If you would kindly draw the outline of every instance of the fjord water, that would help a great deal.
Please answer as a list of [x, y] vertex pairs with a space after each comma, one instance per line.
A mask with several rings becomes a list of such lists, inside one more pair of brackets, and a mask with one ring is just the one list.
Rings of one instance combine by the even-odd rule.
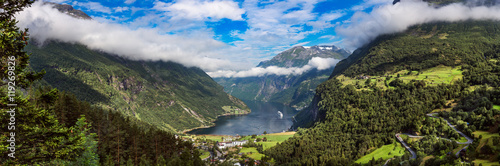
[[[245, 101], [245, 102], [251, 110], [251, 113], [246, 115], [232, 116], [227, 116], [219, 117], [215, 123], [214, 127], [199, 129], [194, 130], [189, 132], [189, 134], [202, 134], [225, 135], [243, 135], [262, 134], [265, 130], [269, 133], [273, 133], [282, 132], [283, 130], [287, 130], [291, 127], [292, 123], [291, 119], [297, 112], [294, 108], [277, 103], [273, 103], [256, 101]], [[278, 111], [281, 111], [283, 114], [283, 118], [279, 120]]]

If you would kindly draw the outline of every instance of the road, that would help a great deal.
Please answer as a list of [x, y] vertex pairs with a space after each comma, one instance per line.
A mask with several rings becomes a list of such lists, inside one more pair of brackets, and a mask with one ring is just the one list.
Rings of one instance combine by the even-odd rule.
[[[474, 140], [470, 138], [460, 131], [456, 129], [456, 127], [450, 123], [449, 122], [448, 120], [444, 119], [448, 125], [452, 128], [462, 136], [467, 139], [467, 142], [460, 142], [456, 141], [458, 145], [459, 144], [466, 144], [466, 145], [462, 150], [466, 149], [473, 141]], [[403, 140], [400, 136], [401, 134], [399, 134], [399, 133], [395, 135], [397, 138], [401, 143], [412, 155], [413, 156], [409, 159], [416, 159], [416, 154]], [[417, 136], [406, 133], [403, 133], [403, 134], [408, 136], [411, 138], [421, 138], [425, 136]], [[427, 116], [435, 118], [440, 118], [435, 116], [437, 114], [435, 113], [429, 113], [431, 114], [426, 114]], [[388, 162], [395, 158], [390, 158], [385, 162], [384, 166], [387, 165]], [[453, 141], [452, 140], [445, 138], [437, 137], [440, 139], [444, 139], [449, 141]], [[458, 157], [461, 150], [459, 150], [455, 155]]]
[[[448, 121], [449, 120], [444, 119], [448, 125], [452, 128], [463, 137], [467, 139], [467, 142], [460, 142], [456, 141], [458, 145], [459, 144], [467, 144], [467, 145], [472, 143], [473, 141], [473, 139], [472, 139], [460, 131], [456, 129], [457, 128]], [[427, 116], [433, 117], [436, 118], [440, 118], [433, 115], [437, 114], [435, 113], [431, 114], [427, 114]]]
[[398, 134], [396, 134], [397, 139], [402, 143], [400, 144], [404, 144], [403, 145], [412, 155], [413, 156], [409, 159], [416, 159], [417, 155], [416, 154], [403, 140], [400, 136], [399, 132]]

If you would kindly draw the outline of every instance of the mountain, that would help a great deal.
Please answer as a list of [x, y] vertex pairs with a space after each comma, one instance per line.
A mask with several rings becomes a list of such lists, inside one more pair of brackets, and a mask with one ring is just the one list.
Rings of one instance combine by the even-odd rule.
[[286, 67], [288, 68], [293, 67], [301, 67], [305, 65], [314, 57], [328, 58], [343, 59], [351, 54], [345, 50], [332, 45], [333, 46], [311, 46], [313, 47], [296, 46], [292, 48], [282, 52], [277, 55], [270, 60], [261, 62], [256, 67], [267, 67], [271, 66]]
[[57, 9], [57, 10], [61, 12], [69, 15], [76, 18], [85, 19], [93, 19], [84, 12], [83, 11], [74, 9], [71, 5], [65, 4], [61, 4], [50, 2], [44, 2], [44, 4], [48, 4], [53, 5], [53, 7]]
[[78, 99], [90, 102], [101, 107], [118, 111], [127, 116], [133, 117], [157, 126], [162, 129], [172, 131], [181, 131], [193, 128], [212, 125], [218, 116], [232, 114], [244, 114], [250, 112], [245, 104], [238, 99], [224, 92], [222, 87], [212, 80], [205, 72], [198, 68], [187, 68], [180, 64], [169, 62], [134, 61], [98, 51], [89, 49], [85, 46], [78, 44], [73, 44], [54, 41], [50, 41], [41, 46], [30, 45], [26, 47], [27, 52], [31, 53], [31, 67], [37, 71], [45, 69], [47, 73], [44, 77], [42, 83], [57, 88], [62, 91], [68, 91], [76, 95]]
[[[26, 48], [27, 42], [23, 41], [27, 35], [16, 26], [16, 19], [11, 15], [5, 13], [13, 13], [29, 6], [35, 1], [10, 1], [3, 4], [2, 13], [2, 34], [10, 34], [7, 38], [2, 35], [1, 44], [2, 59], [11, 57], [9, 63], [2, 64], [2, 73], [8, 69], [11, 75], [16, 74], [8, 80], [6, 71], [0, 89], [0, 121], [11, 122], [0, 124], [0, 132], [9, 134], [1, 134], [0, 144], [6, 148], [1, 148], [0, 165], [154, 165], [189, 165], [198, 166], [205, 165], [201, 157], [200, 149], [195, 147], [193, 142], [178, 136], [169, 131], [162, 130], [146, 121], [125, 115], [120, 111], [105, 108], [97, 104], [91, 105], [87, 102], [81, 101], [67, 91], [76, 91], [90, 96], [79, 96], [95, 103], [111, 103], [117, 99], [100, 93], [104, 85], [88, 84], [95, 83], [92, 77], [86, 76], [81, 80], [77, 80], [87, 72], [98, 74], [104, 74], [108, 71], [114, 71], [110, 77], [119, 76], [119, 71], [128, 69], [112, 61], [113, 56], [105, 55], [96, 51], [89, 50], [80, 45], [54, 42], [47, 43], [46, 47], [37, 47], [32, 45]], [[67, 90], [66, 92], [40, 84], [51, 84]], [[150, 89], [149, 83], [142, 83], [139, 88]], [[44, 80], [35, 84], [34, 80], [41, 80], [45, 73], [49, 76]], [[40, 51], [30, 56], [25, 50], [34, 51]], [[96, 66], [102, 67], [103, 62], [107, 66], [98, 72]], [[32, 69], [38, 70], [42, 67], [48, 71], [36, 72]], [[122, 61], [130, 65], [143, 63]], [[193, 69], [186, 69], [189, 74], [197, 71]], [[140, 80], [136, 75], [128, 75]], [[149, 107], [146, 103], [140, 106]], [[127, 83], [125, 87], [130, 88]], [[158, 109], [153, 111], [162, 111]]]
[[[157, 61], [134, 61], [115, 55], [96, 50], [92, 50], [83, 45], [56, 41], [47, 41], [43, 43], [36, 43], [34, 41], [24, 49], [31, 54], [31, 67], [37, 71], [43, 70], [47, 72], [39, 85], [46, 85], [75, 94], [78, 99], [89, 102], [96, 106], [121, 112], [124, 116], [133, 117], [168, 131], [180, 132], [194, 128], [211, 126], [218, 116], [237, 114], [246, 114], [250, 112], [249, 108], [240, 100], [224, 92], [222, 87], [200, 69], [195, 67], [186, 67], [178, 63]], [[86, 19], [91, 19], [88, 15], [79, 10], [75, 10], [72, 6], [52, 3], [59, 11], [77, 18]]]
[[[215, 78], [214, 80], [223, 86], [226, 92], [242, 100], [252, 100], [276, 102], [288, 104], [296, 108], [300, 109], [310, 103], [314, 94], [314, 90], [319, 83], [326, 81], [333, 68], [323, 70], [312, 70], [299, 75], [287, 75], [283, 76], [271, 75], [267, 75], [260, 77], [230, 78]], [[314, 46], [310, 47], [296, 46], [277, 55], [270, 60], [261, 62], [258, 66], [263, 68], [271, 66], [286, 67], [286, 68], [295, 67], [302, 67], [308, 63], [313, 57], [329, 58], [342, 59], [348, 56], [349, 52], [334, 46]]]
[[[492, 141], [487, 138], [478, 136], [484, 133], [498, 136], [498, 130], [500, 111], [500, 63], [500, 21], [465, 21], [451, 23], [447, 22], [438, 22], [412, 26], [405, 32], [380, 36], [370, 43], [354, 51], [352, 55], [338, 63], [328, 80], [318, 86], [313, 102], [296, 116], [293, 128], [299, 130], [295, 136], [265, 152], [280, 165], [348, 165], [364, 163], [360, 159], [381, 148], [388, 147], [395, 149], [400, 145], [395, 138], [395, 133], [409, 133], [426, 137], [421, 140], [411, 140], [410, 145], [416, 152], [416, 160], [408, 160], [413, 157], [408, 154], [395, 155], [399, 151], [381, 150], [385, 154], [367, 158], [365, 164], [382, 165], [391, 157], [382, 158], [386, 153], [395, 158], [387, 165], [392, 165], [406, 162], [411, 165], [453, 165], [459, 161], [452, 155], [446, 156], [446, 152], [462, 150], [459, 146], [444, 140], [432, 141], [436, 137], [442, 137], [453, 140], [462, 140], [461, 136], [440, 119], [445, 118], [452, 124], [457, 124], [455, 128], [474, 140], [465, 148], [467, 155], [460, 157], [468, 162], [479, 159], [497, 163], [499, 150], [483, 151], [497, 145], [484, 145], [479, 142]], [[436, 117], [425, 115], [434, 112]], [[429, 160], [423, 160], [427, 155]]]

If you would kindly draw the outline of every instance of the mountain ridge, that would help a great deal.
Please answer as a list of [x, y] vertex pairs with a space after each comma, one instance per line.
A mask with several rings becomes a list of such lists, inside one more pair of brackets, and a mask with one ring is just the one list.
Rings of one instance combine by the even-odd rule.
[[290, 68], [291, 67], [301, 67], [307, 64], [313, 57], [328, 58], [343, 59], [347, 57], [350, 53], [345, 50], [332, 45], [330, 46], [323, 45], [319, 46], [314, 46], [308, 47], [300, 46], [296, 46], [286, 50], [280, 53], [275, 56], [270, 60], [263, 61], [258, 64], [257, 67], [266, 67], [273, 66]]
[[[225, 91], [230, 94], [243, 100], [251, 100], [275, 102], [286, 104], [296, 108], [297, 109], [301, 109], [311, 101], [314, 94], [314, 90], [318, 84], [326, 80], [334, 68], [322, 70], [313, 69], [300, 75], [286, 75], [282, 76], [274, 75], [267, 75], [259, 77], [231, 78], [215, 78], [214, 80], [223, 86]], [[289, 68], [293, 67], [298, 68], [302, 67], [308, 64], [311, 59], [315, 57], [342, 59], [348, 56], [349, 52], [335, 46], [315, 46], [309, 47], [299, 46], [295, 46], [278, 54], [270, 60], [261, 62], [257, 67], [264, 67], [275, 66], [285, 68]]]
[[[382, 146], [394, 144], [394, 134], [409, 132], [440, 135], [446, 135], [448, 139], [459, 139], [458, 134], [444, 133], [429, 119], [424, 117], [431, 112], [438, 112], [442, 118], [447, 118], [455, 124], [467, 121], [468, 125], [463, 125], [460, 130], [472, 138], [475, 130], [487, 130], [497, 125], [500, 121], [491, 117], [499, 116], [500, 112], [492, 108], [492, 105], [499, 105], [500, 101], [495, 96], [499, 95], [500, 69], [500, 32], [500, 21], [474, 21], [470, 20], [458, 22], [440, 22], [416, 25], [401, 33], [380, 36], [370, 43], [355, 51], [352, 55], [338, 63], [328, 80], [319, 85], [312, 103], [295, 116], [293, 129], [298, 129], [298, 135], [264, 152], [276, 160], [278, 164], [289, 165], [308, 165], [312, 163], [327, 163], [327, 165], [352, 165], [355, 161]], [[445, 142], [433, 144], [421, 141], [412, 145], [420, 155], [414, 160], [407, 161], [409, 156], [394, 157], [394, 161], [388, 161], [390, 165], [406, 162], [422, 164], [422, 157], [437, 155], [458, 148], [452, 145], [436, 146]], [[466, 160], [487, 159], [491, 155], [475, 149], [482, 149], [476, 139], [467, 149]], [[436, 158], [424, 162], [427, 165], [440, 165], [458, 160], [444, 157], [444, 159]], [[385, 160], [375, 158], [369, 164], [383, 164]], [[436, 147], [432, 149], [422, 148], [425, 146]]]
[[44, 2], [44, 4], [48, 4], [53, 6], [56, 9], [62, 13], [64, 13], [73, 17], [81, 19], [86, 19], [91, 20], [92, 18], [84, 12], [80, 10], [74, 9], [73, 6], [66, 4], [60, 4], [52, 2]]
[[164, 130], [177, 132], [202, 126], [211, 126], [219, 115], [230, 114], [245, 114], [250, 111], [243, 102], [225, 93], [222, 87], [215, 82], [203, 71], [198, 68], [188, 68], [172, 62], [157, 62], [133, 61], [113, 55], [91, 50], [82, 45], [50, 41], [41, 46], [27, 45], [26, 50], [31, 53], [31, 66], [36, 70], [45, 69], [47, 72], [41, 84], [52, 86], [64, 91], [69, 91], [77, 96], [80, 100], [84, 100], [105, 108], [118, 111], [127, 116], [134, 117], [157, 126]]

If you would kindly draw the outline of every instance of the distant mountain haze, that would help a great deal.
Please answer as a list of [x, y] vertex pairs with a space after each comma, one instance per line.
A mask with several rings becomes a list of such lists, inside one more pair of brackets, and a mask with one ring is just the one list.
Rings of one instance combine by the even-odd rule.
[[[224, 78], [225, 77], [214, 78], [219, 84], [223, 85], [226, 92], [234, 96], [243, 100], [251, 100], [275, 102], [287, 104], [297, 109], [301, 109], [311, 101], [314, 94], [314, 90], [318, 84], [326, 80], [333, 70], [333, 68], [337, 62], [349, 56], [349, 52], [335, 46], [314, 46], [310, 47], [296, 46], [278, 54], [270, 60], [264, 61], [258, 64], [257, 68], [271, 70], [271, 69], [286, 70], [301, 69], [308, 68], [308, 70], [298, 74], [265, 74], [258, 76], [254, 75], [246, 77], [242, 77]], [[335, 63], [320, 64], [331, 61]]]

